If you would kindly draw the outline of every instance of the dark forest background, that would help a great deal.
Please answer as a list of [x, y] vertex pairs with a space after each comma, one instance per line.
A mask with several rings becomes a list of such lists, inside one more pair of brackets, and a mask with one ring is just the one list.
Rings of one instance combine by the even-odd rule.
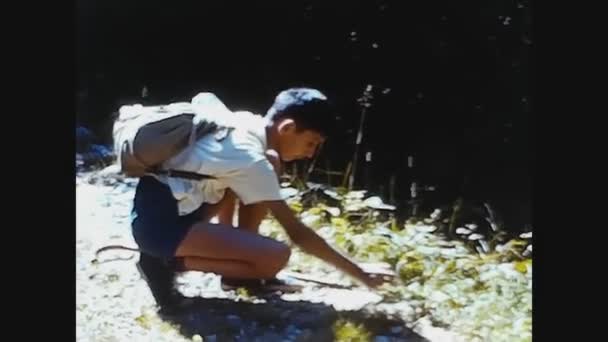
[[[232, 1], [170, 2], [98, 1], [76, 2], [77, 125], [91, 129], [103, 143], [109, 144], [113, 112], [121, 105], [134, 102], [155, 104], [189, 100], [200, 91], [212, 91], [232, 109], [245, 109], [264, 114], [278, 91], [291, 86], [305, 85], [319, 88], [335, 102], [344, 120], [344, 135], [328, 142], [316, 164], [318, 168], [344, 172], [353, 157], [362, 108], [366, 108], [363, 138], [357, 165], [355, 186], [383, 196], [398, 205], [406, 216], [415, 213], [423, 216], [439, 206], [450, 206], [459, 198], [478, 205], [490, 203], [511, 231], [529, 230], [532, 219], [533, 126], [534, 44], [531, 3], [527, 1], [501, 0], [463, 2], [371, 0], [347, 2], [331, 1], [288, 1], [238, 2]], [[327, 182], [327, 175], [315, 172], [312, 177]], [[340, 175], [330, 179], [334, 186], [343, 182]], [[370, 90], [365, 100], [361, 101], [366, 89]]]

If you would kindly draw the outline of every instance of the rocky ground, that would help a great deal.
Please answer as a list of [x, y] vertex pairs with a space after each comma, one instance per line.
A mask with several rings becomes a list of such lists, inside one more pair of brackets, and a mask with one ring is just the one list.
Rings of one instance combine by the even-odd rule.
[[[123, 178], [114, 174], [110, 168], [104, 171], [80, 173], [76, 179], [77, 213], [76, 221], [77, 233], [76, 259], [77, 267], [77, 341], [319, 341], [341, 340], [346, 341], [422, 341], [426, 340], [449, 341], [458, 339], [445, 330], [433, 327], [425, 320], [410, 322], [401, 320], [415, 310], [404, 301], [387, 300], [382, 295], [357, 286], [349, 289], [328, 287], [314, 283], [288, 279], [305, 287], [301, 292], [289, 294], [276, 293], [261, 295], [251, 294], [242, 289], [222, 291], [218, 275], [193, 272], [181, 273], [175, 281], [182, 295], [193, 298], [194, 305], [174, 317], [158, 317], [150, 292], [134, 266], [139, 254], [128, 251], [107, 251], [95, 262], [95, 251], [102, 246], [113, 244], [135, 246], [129, 231], [129, 217], [136, 180]], [[314, 276], [351, 285], [340, 273], [329, 268], [317, 267]], [[296, 269], [295, 264], [307, 258], [296, 252], [287, 271]]]
[[[290, 204], [304, 222], [330, 243], [360, 261], [387, 262], [398, 275], [392, 283], [376, 291], [370, 291], [354, 283], [340, 272], [294, 248], [287, 268], [278, 277], [304, 287], [300, 292], [287, 294], [275, 293], [257, 294], [241, 289], [222, 291], [218, 275], [187, 271], [177, 276], [176, 285], [180, 292], [191, 299], [193, 305], [172, 317], [159, 317], [150, 292], [134, 266], [139, 256], [136, 252], [114, 250], [105, 252], [96, 260], [95, 251], [100, 247], [117, 244], [135, 247], [129, 228], [131, 204], [137, 180], [121, 177], [111, 165], [114, 159], [109, 147], [95, 144], [97, 140], [88, 129], [77, 127], [76, 190], [77, 341], [447, 341], [531, 341], [532, 317], [532, 231], [514, 237], [505, 237], [489, 207], [485, 226], [460, 223], [449, 228], [453, 212], [437, 210], [422, 222], [407, 223], [403, 226], [378, 213], [393, 211], [376, 196], [368, 197], [363, 190], [337, 194], [337, 189], [319, 188], [305, 196], [286, 184], [284, 190]], [[260, 230], [262, 234], [288, 242], [280, 227], [271, 220], [264, 220]], [[294, 272], [339, 285], [330, 286], [292, 278]]]

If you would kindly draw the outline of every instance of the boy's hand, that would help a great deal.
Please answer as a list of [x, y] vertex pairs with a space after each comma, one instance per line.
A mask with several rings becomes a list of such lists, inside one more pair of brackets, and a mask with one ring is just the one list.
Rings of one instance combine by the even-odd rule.
[[362, 276], [359, 280], [363, 282], [367, 287], [374, 289], [382, 285], [387, 282], [391, 281], [390, 280], [385, 278], [387, 276], [373, 273], [366, 273], [364, 272]]
[[361, 275], [357, 278], [367, 286], [371, 288], [376, 288], [384, 283], [389, 282], [395, 277], [395, 273], [390, 269], [390, 265], [383, 263], [362, 263], [358, 265], [361, 269]]

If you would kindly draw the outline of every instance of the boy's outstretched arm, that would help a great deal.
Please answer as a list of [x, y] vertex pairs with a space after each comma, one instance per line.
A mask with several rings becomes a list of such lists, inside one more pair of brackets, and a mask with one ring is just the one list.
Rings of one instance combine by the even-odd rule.
[[329, 263], [372, 288], [380, 285], [385, 281], [380, 277], [374, 277], [374, 273], [367, 273], [354, 263], [336, 251], [311, 229], [300, 222], [291, 209], [283, 200], [279, 201], [269, 201], [265, 202], [271, 212], [278, 222], [283, 226], [291, 240], [305, 252], [315, 256]]

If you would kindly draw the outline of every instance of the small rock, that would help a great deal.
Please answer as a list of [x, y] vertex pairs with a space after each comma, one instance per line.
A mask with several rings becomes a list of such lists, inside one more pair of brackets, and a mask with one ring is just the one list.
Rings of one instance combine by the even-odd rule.
[[198, 334], [196, 334], [192, 336], [192, 341], [195, 342], [203, 342], [203, 337]]
[[440, 209], [436, 209], [430, 214], [430, 218], [434, 220], [438, 219], [439, 218], [441, 214], [441, 210]]
[[384, 210], [394, 210], [397, 208], [396, 207], [392, 205], [388, 205], [384, 203], [383, 202], [381, 198], [377, 196], [373, 196], [364, 200], [363, 203], [367, 206], [373, 209]]
[[324, 190], [323, 192], [330, 197], [337, 200], [341, 200], [343, 198], [337, 192], [330, 190]]
[[468, 229], [461, 227], [460, 227], [455, 230], [456, 234], [464, 235], [468, 235], [472, 233], [472, 231]]
[[134, 187], [138, 184], [139, 180], [135, 178], [127, 178], [123, 180], [124, 184], [125, 184], [130, 187]]
[[312, 226], [319, 222], [321, 219], [321, 217], [317, 215], [309, 214], [307, 215], [302, 215], [301, 220], [302, 223], [307, 226]]
[[363, 203], [359, 202], [353, 202], [355, 203], [350, 203], [345, 205], [343, 209], [347, 212], [356, 212], [365, 208], [366, 207]]
[[528, 256], [532, 255], [532, 245], [531, 245], [527, 246], [527, 247], [523, 253], [523, 256], [526, 257], [530, 257]]
[[532, 232], [526, 232], [528, 233], [524, 233], [520, 234], [520, 238], [525, 239], [531, 239], [532, 237]]
[[353, 199], [362, 199], [367, 191], [365, 190], [360, 190], [356, 191], [351, 191], [346, 194], [346, 198]]
[[429, 233], [434, 232], [437, 228], [436, 226], [430, 225], [417, 225], [415, 229], [420, 232]]
[[306, 186], [310, 189], [315, 190], [322, 189], [323, 187], [323, 185], [318, 183], [308, 182], [306, 182]]
[[114, 164], [105, 168], [99, 172], [99, 176], [109, 176], [116, 175], [120, 174], [121, 170], [120, 166], [118, 164]]
[[335, 207], [328, 207], [324, 209], [334, 217], [336, 217], [340, 215], [340, 209]]
[[294, 188], [284, 188], [280, 189], [281, 198], [286, 199], [294, 196], [298, 194], [298, 190]]
[[484, 237], [483, 235], [475, 233], [476, 234], [472, 234], [467, 238], [472, 241], [483, 239]]
[[479, 227], [475, 224], [466, 224], [465, 227], [473, 231], [474, 231]]

